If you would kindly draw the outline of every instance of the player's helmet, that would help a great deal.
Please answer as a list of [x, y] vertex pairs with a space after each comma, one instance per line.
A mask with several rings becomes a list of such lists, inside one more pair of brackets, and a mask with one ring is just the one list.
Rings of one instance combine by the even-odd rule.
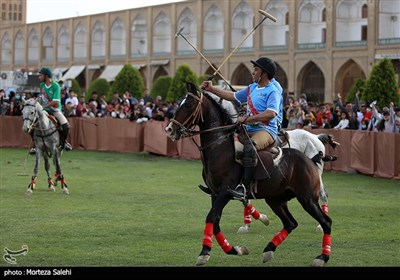
[[255, 66], [259, 67], [264, 71], [268, 73], [270, 79], [274, 78], [276, 71], [277, 68], [275, 62], [271, 59], [266, 57], [262, 57], [253, 62], [251, 59], [251, 63]]

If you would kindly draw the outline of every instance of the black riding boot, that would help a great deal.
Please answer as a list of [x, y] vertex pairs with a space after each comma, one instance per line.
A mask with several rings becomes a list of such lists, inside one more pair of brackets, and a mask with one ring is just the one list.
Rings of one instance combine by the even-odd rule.
[[69, 131], [70, 126], [69, 123], [68, 123], [61, 125], [62, 131], [62, 148], [68, 151], [72, 150], [72, 146], [67, 142]]
[[239, 185], [235, 190], [230, 190], [231, 193], [235, 199], [244, 199], [246, 196], [246, 192], [251, 189], [250, 188], [250, 184], [253, 179], [255, 170], [257, 163], [257, 153], [251, 139], [247, 139], [244, 144], [243, 153], [243, 158], [242, 160], [244, 168], [243, 183], [244, 187]]

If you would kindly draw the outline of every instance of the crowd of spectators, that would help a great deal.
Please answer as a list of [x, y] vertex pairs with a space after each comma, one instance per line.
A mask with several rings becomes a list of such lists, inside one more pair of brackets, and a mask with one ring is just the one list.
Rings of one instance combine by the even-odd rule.
[[100, 95], [95, 91], [91, 93], [89, 98], [87, 100], [84, 96], [76, 97], [75, 91], [68, 91], [64, 88], [62, 91], [62, 100], [61, 102], [64, 109], [64, 113], [68, 117], [99, 118], [107, 117], [123, 119], [127, 119], [141, 123], [150, 119], [161, 121], [172, 118], [177, 107], [176, 102], [163, 101], [160, 95], [153, 100], [146, 91], [140, 99], [135, 98], [129, 91], [125, 91], [122, 95], [115, 91], [110, 99], [107, 101], [106, 94], [102, 93]]
[[361, 103], [359, 99], [359, 92], [357, 92], [354, 103], [350, 102], [343, 104], [341, 93], [337, 93], [337, 99], [330, 103], [323, 103], [318, 106], [313, 102], [307, 102], [306, 94], [301, 94], [300, 98], [296, 101], [291, 95], [288, 99], [288, 103], [284, 109], [284, 117], [283, 128], [291, 129], [308, 127], [321, 129], [324, 128], [362, 130], [391, 132], [400, 133], [400, 108], [395, 106], [392, 101], [388, 107], [378, 108], [375, 101], [370, 104]]
[[[303, 93], [297, 101], [293, 96], [288, 96], [288, 101], [284, 108], [284, 118], [282, 127], [288, 129], [302, 128], [306, 126], [310, 128], [325, 128], [379, 131], [400, 133], [400, 110], [392, 101], [387, 107], [379, 108], [374, 101], [370, 104], [361, 103], [357, 92], [354, 103], [350, 102], [343, 104], [341, 93], [337, 93], [337, 99], [330, 103], [324, 103], [317, 105], [313, 102], [307, 101], [307, 96]], [[112, 118], [127, 119], [141, 123], [151, 119], [161, 121], [172, 118], [178, 106], [177, 102], [163, 101], [161, 95], [153, 99], [146, 90], [138, 100], [128, 91], [122, 93], [114, 92], [112, 98], [108, 100], [105, 93], [91, 92], [89, 98], [78, 96], [73, 90], [69, 90], [61, 83], [62, 104], [63, 112], [66, 117], [99, 118], [108, 117]], [[7, 97], [4, 90], [0, 89], [0, 115], [22, 116], [23, 100], [35, 94], [28, 92], [16, 93], [11, 91]]]

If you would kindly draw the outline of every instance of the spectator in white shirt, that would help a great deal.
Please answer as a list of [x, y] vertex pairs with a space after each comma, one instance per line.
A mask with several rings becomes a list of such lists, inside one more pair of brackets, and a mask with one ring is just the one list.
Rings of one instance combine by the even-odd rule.
[[338, 129], [345, 129], [349, 128], [349, 122], [350, 124], [348, 112], [346, 111], [342, 111], [341, 114], [341, 118], [338, 124], [333, 128]]
[[76, 116], [76, 109], [79, 103], [79, 101], [77, 97], [75, 92], [72, 90], [70, 90], [69, 93], [69, 97], [65, 100], [65, 104], [71, 103], [71, 107], [72, 111], [71, 116]]

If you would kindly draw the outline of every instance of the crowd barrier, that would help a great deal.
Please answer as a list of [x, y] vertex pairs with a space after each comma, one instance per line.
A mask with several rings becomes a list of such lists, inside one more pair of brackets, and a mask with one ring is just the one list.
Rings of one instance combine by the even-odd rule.
[[[200, 160], [200, 153], [198, 147], [200, 140], [198, 135], [192, 138], [187, 138], [173, 142], [165, 135], [164, 129], [168, 122], [150, 120], [139, 124], [126, 119], [96, 118], [92, 119], [82, 118], [69, 118], [71, 126], [69, 141], [75, 149], [99, 151], [107, 151], [136, 153], [144, 151], [160, 155], [185, 159]], [[334, 149], [327, 145], [326, 154], [338, 156], [337, 161], [325, 163], [325, 170], [350, 172], [354, 170], [363, 174], [384, 178], [400, 179], [400, 134], [379, 132], [348, 130], [322, 129], [314, 129], [310, 132], [315, 134], [324, 133], [332, 134], [341, 145]], [[30, 137], [22, 131], [22, 117], [0, 116], [0, 147], [28, 148], [31, 141]]]

